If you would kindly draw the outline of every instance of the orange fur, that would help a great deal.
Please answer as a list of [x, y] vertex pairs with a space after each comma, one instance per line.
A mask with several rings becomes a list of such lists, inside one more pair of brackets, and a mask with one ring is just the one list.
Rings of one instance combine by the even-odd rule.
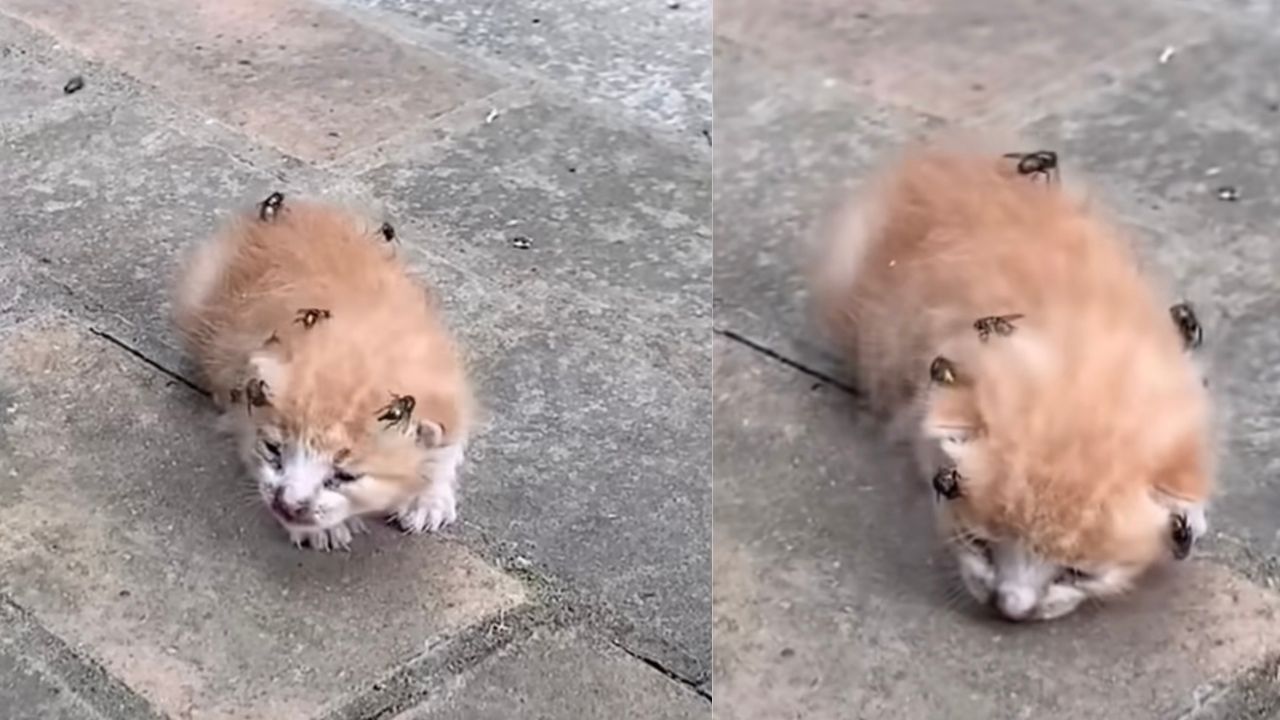
[[[337, 208], [290, 200], [270, 222], [248, 214], [237, 218], [217, 237], [196, 249], [180, 275], [175, 298], [175, 321], [189, 355], [195, 359], [216, 401], [251, 433], [292, 441], [370, 479], [343, 489], [355, 514], [385, 511], [419, 491], [428, 481], [422, 469], [431, 447], [464, 443], [471, 428], [472, 402], [463, 365], [432, 299], [373, 227]], [[390, 427], [376, 418], [394, 395], [414, 396], [413, 426]], [[265, 380], [271, 400], [267, 406], [250, 408], [240, 394], [251, 379]], [[326, 309], [330, 315], [308, 328], [298, 321], [299, 312], [308, 308]], [[407, 430], [423, 420], [434, 438], [424, 439]]]
[[[1163, 301], [1141, 271], [1131, 247], [1116, 230], [1055, 187], [1017, 175], [1007, 159], [939, 146], [914, 148], [848, 212], [827, 239], [813, 284], [822, 323], [851, 359], [874, 407], [885, 415], [907, 413], [923, 441], [959, 436], [963, 442], [943, 442], [945, 452], [964, 478], [963, 497], [941, 505], [940, 520], [947, 537], [1014, 538], [1048, 561], [1071, 567], [1121, 566], [1134, 575], [1168, 552], [1168, 507], [1206, 502], [1211, 488], [1209, 401]], [[1022, 313], [1012, 334], [980, 340], [972, 324], [980, 317]], [[953, 360], [960, 378], [954, 385], [931, 385], [928, 366], [938, 354]]]

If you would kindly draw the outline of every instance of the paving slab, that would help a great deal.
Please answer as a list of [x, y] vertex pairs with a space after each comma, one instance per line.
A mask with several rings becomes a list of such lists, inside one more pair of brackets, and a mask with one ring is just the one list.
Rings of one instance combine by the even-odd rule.
[[875, 0], [852, 7], [840, 0], [800, 0], [792, 3], [775, 0], [727, 0], [716, 3], [716, 33], [765, 52], [776, 65], [817, 70], [865, 92], [880, 103], [899, 106], [949, 119], [962, 120], [993, 112], [1012, 103], [1036, 102], [1043, 96], [1062, 91], [1078, 76], [1096, 72], [1112, 72], [1125, 61], [1125, 51], [1135, 46], [1158, 49], [1170, 38], [1181, 37], [1188, 25], [1188, 12], [1178, 6], [1132, 0], [1102, 3], [1081, 0], [1047, 3], [957, 3], [944, 0]]
[[0, 16], [0, 138], [37, 117], [55, 115], [65, 117], [76, 114], [95, 96], [94, 91], [68, 94], [63, 90], [73, 77], [92, 71], [76, 59], [56, 51], [46, 39], [38, 37], [22, 24], [8, 17]]
[[324, 161], [385, 139], [499, 89], [497, 81], [429, 50], [393, 41], [339, 12], [304, 0], [236, 1], [192, 4], [170, 0], [138, 0], [122, 3], [105, 0], [3, 0], [0, 8], [53, 36], [84, 55], [122, 69], [176, 100], [300, 158]]
[[707, 40], [712, 29], [710, 0], [689, 0], [636, 3], [625, 0], [588, 0], [567, 4], [551, 0], [530, 0], [515, 6], [459, 0], [350, 0], [352, 5], [381, 9], [403, 17], [408, 16], [445, 35], [460, 46], [531, 71], [580, 96], [592, 99], [611, 110], [619, 108], [648, 125], [667, 128], [686, 135], [690, 144], [701, 144], [711, 111], [711, 59]]
[[845, 394], [730, 341], [717, 341], [715, 359], [715, 445], [714, 584], [716, 712], [721, 719], [830, 717], [889, 718], [1099, 718], [1166, 719], [1191, 710], [1233, 680], [1280, 651], [1280, 596], [1221, 566], [1199, 557], [1153, 577], [1130, 597], [1050, 623], [1013, 625], [992, 618], [962, 599], [932, 531], [930, 500], [925, 484], [905, 478]]
[[1280, 720], [1280, 656], [1252, 670], [1239, 680], [1231, 690], [1209, 700], [1204, 705], [1181, 720]]
[[709, 666], [711, 436], [709, 331], [653, 327], [629, 317], [626, 310], [581, 302], [545, 280], [528, 280], [515, 292], [496, 292], [489, 282], [435, 259], [423, 258], [414, 262], [435, 285], [448, 289], [442, 300], [461, 338], [485, 408], [486, 428], [472, 445], [462, 491], [462, 515], [486, 528], [587, 596], [606, 600], [641, 631], [676, 649], [673, 657], [655, 647], [652, 659], [695, 678]]
[[717, 40], [716, 124], [719, 141], [714, 150], [714, 298], [716, 327], [742, 333], [791, 358], [838, 374], [840, 363], [829, 357], [810, 321], [803, 270], [808, 247], [825, 215], [847, 196], [856, 180], [886, 153], [910, 137], [927, 131], [934, 123], [920, 115], [878, 107], [813, 73], [781, 71], [770, 67], [759, 52], [729, 41]]
[[5, 211], [7, 232], [0, 240], [0, 249], [29, 256], [80, 293], [97, 299], [117, 314], [161, 328], [166, 327], [168, 290], [178, 253], [185, 245], [214, 231], [227, 209], [270, 192], [274, 183], [263, 174], [237, 162], [218, 149], [194, 143], [140, 110], [123, 104], [44, 124], [39, 130], [10, 138], [0, 148], [0, 161], [7, 169], [6, 181], [0, 185], [0, 206]]
[[[494, 119], [365, 174], [360, 179], [406, 218], [429, 219], [458, 240], [435, 251], [516, 292], [526, 279], [551, 280], [598, 303], [623, 307], [645, 320], [705, 327], [710, 312], [711, 256], [710, 228], [711, 196], [710, 162], [705, 155], [658, 145], [637, 130], [607, 126], [589, 114], [536, 96], [527, 104], [507, 109]], [[528, 248], [516, 247], [526, 239]]]
[[617, 648], [576, 630], [541, 635], [491, 658], [451, 684], [443, 694], [397, 716], [395, 720], [507, 720], [514, 717], [524, 720], [562, 720], [572, 718], [634, 718], [638, 720], [704, 720], [712, 712], [709, 702]]
[[257, 504], [225, 441], [213, 434], [211, 412], [203, 399], [72, 321], [55, 315], [36, 317], [2, 331], [0, 363], [0, 588], [42, 625], [112, 673], [170, 717], [306, 719], [430, 647], [526, 600], [523, 586], [457, 544], [436, 538], [403, 538], [390, 530], [375, 533], [349, 553], [305, 553], [292, 547]]
[[160, 716], [137, 697], [112, 680], [98, 667], [80, 657], [4, 598], [0, 596], [0, 715], [9, 720], [157, 720]]

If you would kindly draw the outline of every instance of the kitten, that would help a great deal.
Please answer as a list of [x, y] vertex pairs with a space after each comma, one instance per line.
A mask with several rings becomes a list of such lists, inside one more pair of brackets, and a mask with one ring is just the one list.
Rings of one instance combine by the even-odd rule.
[[435, 531], [456, 519], [455, 484], [471, 424], [472, 399], [460, 357], [426, 289], [412, 279], [395, 252], [391, 226], [374, 227], [335, 207], [289, 201], [276, 192], [253, 211], [235, 218], [218, 236], [196, 248], [181, 271], [175, 293], [175, 322], [186, 349], [199, 367], [265, 503], [295, 543], [319, 549], [344, 548], [363, 527], [361, 515], [387, 514], [408, 532]]
[[952, 550], [968, 593], [1012, 620], [1049, 619], [1068, 614], [1085, 600], [1122, 594], [1149, 567], [1168, 558], [1183, 558], [1206, 529], [1205, 508], [1213, 481], [1209, 396], [1189, 353], [1202, 332], [1189, 306], [1163, 304], [1121, 235], [1061, 188], [1051, 173], [1038, 171], [1017, 158], [933, 145], [914, 148], [843, 213], [823, 243], [812, 285], [817, 309], [827, 331], [848, 356], [875, 411], [911, 440], [922, 477], [933, 484], [938, 530]]

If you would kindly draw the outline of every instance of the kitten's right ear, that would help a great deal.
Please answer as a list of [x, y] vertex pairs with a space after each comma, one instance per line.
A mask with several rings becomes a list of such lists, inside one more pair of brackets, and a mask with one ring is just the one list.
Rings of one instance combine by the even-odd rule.
[[271, 397], [282, 392], [287, 385], [288, 377], [287, 367], [283, 361], [272, 353], [261, 351], [250, 356], [249, 365], [251, 382], [264, 390], [264, 397], [268, 403]]
[[419, 445], [426, 449], [430, 449], [440, 447], [445, 444], [445, 428], [440, 424], [430, 420], [422, 420], [418, 425], [416, 431], [416, 439]]
[[932, 385], [928, 393], [923, 429], [925, 436], [938, 441], [943, 452], [954, 462], [959, 462], [968, 442], [979, 434], [981, 423], [974, 401], [972, 388], [962, 381], [960, 371], [953, 362], [941, 355], [931, 362], [929, 370]]

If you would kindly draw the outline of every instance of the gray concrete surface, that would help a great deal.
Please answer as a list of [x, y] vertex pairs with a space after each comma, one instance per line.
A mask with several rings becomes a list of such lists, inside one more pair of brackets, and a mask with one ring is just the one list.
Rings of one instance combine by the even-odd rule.
[[575, 94], [609, 111], [634, 116], [640, 123], [661, 128], [690, 142], [701, 142], [703, 130], [710, 129], [711, 93], [710, 1], [700, 0], [624, 3], [609, 0], [585, 0], [568, 4], [551, 0], [535, 0], [514, 6], [453, 0], [422, 2], [414, 0], [357, 0], [358, 4], [427, 21], [431, 29], [461, 46], [478, 49], [491, 58], [514, 59], [517, 66], [554, 78]]
[[[706, 716], [710, 667], [710, 289], [709, 6], [592, 2], [571, 13], [559, 7], [289, 0], [269, 3], [0, 2], [0, 215], [0, 546], [0, 717], [363, 718], [483, 711], [502, 717], [559, 717], [578, 708], [637, 718]], [[462, 524], [438, 537], [406, 538], [378, 530], [342, 555], [294, 551], [250, 498], [167, 326], [166, 286], [179, 250], [210, 233], [222, 215], [273, 190], [356, 200], [394, 223], [415, 268], [436, 283], [472, 364], [488, 415], [462, 481]], [[85, 89], [68, 96], [61, 88], [73, 74], [85, 77]], [[566, 685], [583, 691], [584, 705], [565, 704]], [[532, 238], [527, 251], [511, 246], [515, 234]]]
[[127, 719], [152, 720], [158, 717], [135, 695], [108, 675], [102, 668], [73, 652], [19, 608], [6, 601], [0, 607], [0, 704], [8, 720], [123, 720]]
[[[1280, 353], [1272, 323], [1280, 248], [1274, 241], [1276, 154], [1274, 55], [1280, 47], [1268, 5], [1163, 2], [967, 4], [889, 1], [849, 5], [828, 0], [751, 0], [717, 5], [715, 58], [715, 376], [714, 617], [717, 718], [1270, 718], [1279, 713], [1280, 601], [1280, 483], [1276, 478], [1275, 359]], [[1211, 535], [1191, 564], [1159, 578], [1125, 601], [1052, 624], [1021, 627], [992, 624], [949, 596], [945, 559], [936, 555], [924, 494], [905, 484], [845, 386], [852, 379], [817, 339], [803, 312], [806, 298], [797, 270], [799, 245], [820, 218], [881, 155], [921, 132], [956, 123], [1018, 132], [1062, 153], [1065, 174], [1084, 179], [1140, 241], [1175, 291], [1196, 303], [1207, 324], [1211, 377], [1222, 420], [1223, 464]], [[1239, 186], [1240, 202], [1217, 201], [1218, 185]]]
[[570, 631], [533, 637], [521, 645], [491, 657], [436, 698], [397, 717], [396, 720], [507, 720], [513, 716], [528, 720], [559, 720], [569, 718], [636, 717], [637, 708], [646, 708], [645, 720], [688, 720], [708, 718], [708, 707], [690, 693], [682, 692], [657, 670], [639, 665], [617, 648]]

